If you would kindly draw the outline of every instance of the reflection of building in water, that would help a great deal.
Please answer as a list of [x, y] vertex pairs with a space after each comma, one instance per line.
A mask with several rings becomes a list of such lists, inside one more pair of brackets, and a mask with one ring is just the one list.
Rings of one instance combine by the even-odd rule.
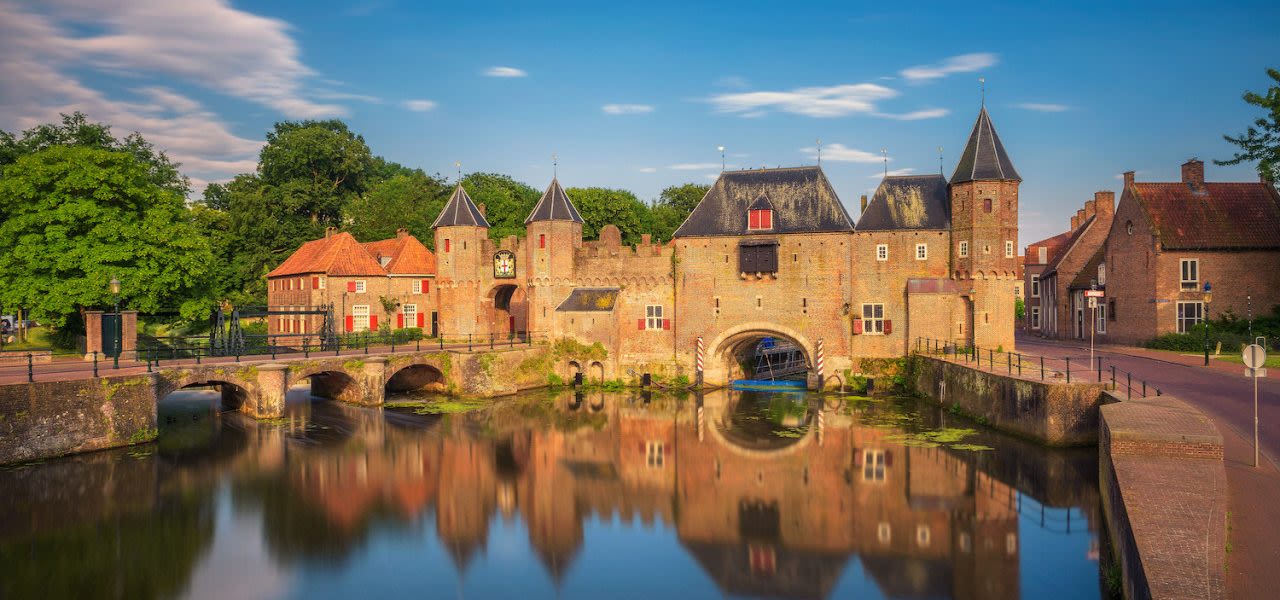
[[1016, 490], [977, 468], [979, 455], [938, 448], [906, 447], [886, 439], [902, 430], [861, 424], [857, 418], [826, 411], [821, 439], [811, 426], [794, 442], [776, 449], [745, 448], [721, 432], [716, 407], [708, 402], [706, 433], [700, 440], [694, 403], [654, 405], [610, 399], [603, 427], [529, 427], [524, 419], [512, 431], [486, 432], [462, 424], [479, 416], [454, 415], [450, 426], [416, 431], [364, 431], [368, 439], [307, 457], [296, 480], [337, 526], [350, 527], [380, 504], [406, 520], [435, 504], [438, 535], [461, 570], [485, 546], [490, 519], [518, 515], [526, 522], [532, 547], [557, 584], [583, 551], [583, 522], [591, 517], [673, 523], [683, 546], [725, 593], [759, 596], [828, 597], [854, 555], [885, 594], [894, 597], [1002, 598], [1019, 596], [1019, 525]]

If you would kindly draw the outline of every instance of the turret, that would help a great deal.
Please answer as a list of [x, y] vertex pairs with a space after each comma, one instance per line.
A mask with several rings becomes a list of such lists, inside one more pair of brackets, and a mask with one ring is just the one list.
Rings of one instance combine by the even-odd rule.
[[530, 266], [530, 277], [570, 277], [574, 272], [574, 250], [582, 246], [583, 220], [557, 179], [553, 179], [525, 222], [526, 228], [528, 253], [527, 262]]
[[972, 277], [979, 273], [1016, 273], [1018, 206], [1018, 193], [1021, 180], [995, 130], [989, 115], [983, 106], [950, 183], [950, 192], [953, 234], [953, 273], [958, 272], [961, 277]]
[[433, 224], [437, 265], [439, 327], [442, 334], [449, 335], [478, 333], [477, 307], [474, 301], [476, 287], [483, 276], [482, 270], [487, 263], [482, 254], [490, 226], [483, 213], [459, 184]]

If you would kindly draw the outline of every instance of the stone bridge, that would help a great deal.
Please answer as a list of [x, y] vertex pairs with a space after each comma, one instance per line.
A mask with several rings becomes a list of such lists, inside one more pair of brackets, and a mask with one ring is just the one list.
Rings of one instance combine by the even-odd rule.
[[157, 372], [0, 385], [0, 464], [37, 459], [149, 441], [157, 435], [157, 404], [172, 392], [186, 387], [215, 386], [220, 389], [225, 407], [262, 420], [283, 417], [288, 388], [309, 381], [314, 395], [362, 406], [382, 406], [387, 392], [427, 389], [454, 395], [495, 397], [545, 385], [554, 365], [548, 345], [482, 351], [444, 350], [387, 354], [297, 357], [268, 360], [168, 366]]

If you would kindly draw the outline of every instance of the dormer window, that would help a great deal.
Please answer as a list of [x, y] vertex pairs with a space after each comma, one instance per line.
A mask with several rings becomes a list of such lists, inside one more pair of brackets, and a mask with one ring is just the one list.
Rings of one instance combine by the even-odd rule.
[[769, 209], [754, 209], [749, 211], [748, 230], [771, 230], [773, 227], [773, 211]]

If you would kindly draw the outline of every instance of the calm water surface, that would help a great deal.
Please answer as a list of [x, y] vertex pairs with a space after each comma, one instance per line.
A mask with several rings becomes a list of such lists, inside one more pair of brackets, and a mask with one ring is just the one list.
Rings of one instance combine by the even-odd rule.
[[[975, 428], [932, 407], [906, 400], [824, 399], [797, 393], [716, 392], [702, 397], [592, 392], [535, 392], [475, 408], [455, 403], [370, 410], [312, 398], [305, 387], [292, 392], [287, 420], [265, 423], [217, 411], [215, 392], [181, 391], [161, 402], [161, 436], [155, 444], [0, 470], [0, 598], [332, 598], [406, 596], [430, 598], [1098, 598], [1100, 514], [1094, 450], [1049, 450]], [[420, 393], [393, 398], [402, 403], [438, 400]]]

